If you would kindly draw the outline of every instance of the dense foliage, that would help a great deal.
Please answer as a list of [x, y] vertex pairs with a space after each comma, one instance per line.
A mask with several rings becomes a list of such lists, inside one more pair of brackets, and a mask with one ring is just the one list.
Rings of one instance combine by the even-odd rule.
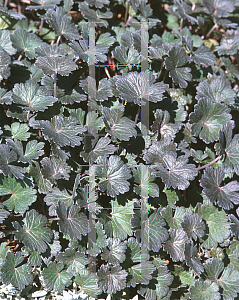
[[[0, 299], [105, 299], [111, 295], [111, 299], [137, 299], [157, 300], [161, 299], [226, 300], [239, 299], [239, 87], [239, 0], [177, 0], [173, 1], [143, 0], [87, 0], [83, 1], [63, 0], [28, 0], [4, 1], [0, 0], [0, 174], [0, 220], [1, 226], [0, 267]], [[149, 69], [143, 69], [145, 59]]]

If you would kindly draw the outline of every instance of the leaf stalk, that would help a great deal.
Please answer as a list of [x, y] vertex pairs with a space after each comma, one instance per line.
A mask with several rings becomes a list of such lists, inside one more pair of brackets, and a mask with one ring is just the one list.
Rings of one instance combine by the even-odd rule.
[[199, 167], [196, 169], [200, 170], [212, 165], [213, 164], [217, 162], [217, 161], [221, 159], [222, 155], [220, 156], [219, 156], [212, 161], [205, 165]]

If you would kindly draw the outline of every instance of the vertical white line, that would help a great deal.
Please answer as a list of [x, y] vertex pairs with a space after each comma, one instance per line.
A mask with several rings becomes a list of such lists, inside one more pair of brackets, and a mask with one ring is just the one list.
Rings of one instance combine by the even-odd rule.
[[[89, 66], [89, 76], [93, 79], [95, 79], [95, 58], [96, 54], [95, 39], [95, 24], [94, 22], [90, 22], [89, 25]], [[95, 84], [95, 80], [89, 80], [88, 85], [88, 92], [90, 97], [93, 98], [95, 97], [96, 90], [96, 86], [93, 85], [93, 81]], [[88, 111], [91, 110], [88, 102]]]
[[[147, 22], [142, 22], [141, 25], [141, 95], [143, 95], [144, 91], [148, 91], [148, 44], [149, 40], [148, 33], [148, 26]], [[141, 123], [145, 125], [148, 130], [149, 128], [149, 101], [147, 100], [143, 100], [147, 103], [145, 105], [141, 106]]]
[[[148, 184], [141, 186], [141, 265], [148, 255], [148, 228], [149, 230], [148, 221], [148, 211], [147, 207], [148, 197]], [[141, 96], [145, 93], [143, 92], [148, 90], [148, 39], [149, 41], [148, 34], [148, 26], [147, 22], [142, 22], [141, 25]], [[145, 125], [148, 130], [149, 128], [149, 101], [145, 100], [146, 104], [141, 107], [141, 115], [140, 119], [141, 123]], [[145, 183], [145, 177], [148, 181], [148, 166], [144, 165], [141, 165], [141, 183]]]
[[[89, 232], [88, 237], [88, 246], [90, 250], [96, 242], [95, 217], [96, 202], [95, 189], [95, 166], [93, 165], [89, 165], [89, 203], [88, 207], [89, 211], [89, 223], [91, 231]], [[88, 94], [90, 98], [95, 98], [96, 88], [97, 87], [92, 84], [95, 83], [95, 51], [95, 23], [90, 21], [89, 26], [89, 75], [93, 80], [89, 79], [88, 84]], [[89, 264], [89, 268], [92, 272], [96, 273], [96, 260], [95, 256], [90, 258], [91, 263]], [[92, 109], [89, 105], [89, 100], [91, 99], [88, 99], [88, 112]]]
[[[140, 165], [141, 171], [141, 221], [141, 261], [142, 263], [144, 259], [145, 261], [145, 257], [148, 257], [148, 251], [149, 233], [148, 214], [147, 204], [148, 202], [148, 176], [149, 170], [147, 165]], [[147, 183], [145, 186], [145, 178], [147, 178]]]

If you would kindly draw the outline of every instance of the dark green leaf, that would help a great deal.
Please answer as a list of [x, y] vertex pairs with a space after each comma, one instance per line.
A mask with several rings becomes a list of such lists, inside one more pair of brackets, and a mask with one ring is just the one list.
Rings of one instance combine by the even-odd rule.
[[176, 152], [176, 144], [172, 142], [171, 138], [169, 137], [167, 137], [162, 140], [164, 141], [153, 141], [151, 146], [147, 149], [147, 152], [145, 151], [143, 158], [145, 160], [146, 164], [152, 164], [157, 162], [162, 164], [165, 154], [172, 152]]
[[7, 125], [5, 125], [5, 129], [11, 131], [12, 139], [20, 140], [25, 141], [27, 141], [30, 136], [29, 129], [28, 125], [27, 124], [23, 124], [16, 122], [15, 122], [11, 124], [11, 127], [10, 127]]
[[9, 67], [11, 62], [11, 58], [9, 54], [0, 46], [0, 81], [4, 80], [2, 79], [7, 79], [10, 75], [10, 67]]
[[187, 234], [189, 239], [193, 238], [196, 242], [197, 238], [198, 237], [203, 237], [204, 235], [205, 225], [200, 215], [197, 213], [192, 214], [186, 213], [183, 217], [183, 222], [181, 223], [182, 227]]
[[80, 209], [78, 205], [72, 205], [70, 208], [66, 209], [65, 203], [59, 200], [57, 208], [57, 214], [60, 219], [60, 221], [58, 221], [60, 230], [65, 235], [69, 235], [72, 240], [82, 239], [82, 235], [87, 235], [90, 231], [87, 217], [83, 212], [79, 213]]
[[95, 6], [97, 8], [102, 8], [105, 6], [103, 5], [108, 5], [110, 1], [108, 0], [86, 0], [87, 3], [91, 6]]
[[[89, 94], [89, 90], [91, 90], [93, 95], [93, 92], [95, 96], [93, 98], [96, 101], [100, 101], [102, 102], [113, 96], [112, 90], [111, 88], [110, 81], [106, 78], [104, 78], [99, 81], [98, 87], [96, 90], [96, 80], [93, 78], [89, 76], [88, 75], [87, 79], [80, 80], [79, 84], [87, 94]], [[92, 95], [90, 95], [88, 96], [92, 99]]]
[[218, 209], [216, 209], [212, 214], [209, 210], [207, 216], [203, 217], [206, 221], [207, 224], [209, 228], [209, 233], [208, 238], [204, 243], [203, 245], [207, 248], [212, 248], [217, 246], [217, 243], [222, 243], [229, 237], [230, 233], [230, 223], [228, 222], [228, 218], [224, 210], [218, 211]]
[[151, 275], [156, 269], [156, 268], [152, 263], [151, 261], [142, 261], [141, 263], [134, 265], [129, 269], [129, 275], [133, 276], [132, 277], [132, 279], [127, 283], [127, 287], [131, 287], [129, 286], [135, 287], [136, 285], [142, 283], [140, 284], [148, 285], [150, 280], [152, 279], [152, 275]]
[[83, 253], [76, 251], [70, 248], [66, 248], [64, 252], [60, 252], [57, 257], [56, 259], [66, 265], [67, 269], [66, 271], [70, 274], [74, 275], [79, 273], [83, 270], [85, 269], [85, 265], [89, 263], [88, 260]]
[[99, 63], [99, 62], [103, 63], [107, 61], [107, 57], [106, 55], [108, 52], [108, 48], [103, 46], [97, 45], [96, 46], [94, 49], [94, 53], [95, 52], [94, 54], [90, 48], [89, 50], [88, 40], [89, 39], [86, 40], [72, 41], [69, 45], [75, 52], [76, 55], [85, 62], [89, 63], [90, 55], [91, 57], [93, 53], [95, 57], [95, 63]]
[[62, 292], [65, 288], [71, 284], [71, 277], [72, 277], [68, 272], [64, 271], [62, 271], [64, 267], [63, 263], [59, 263], [53, 262], [51, 261], [49, 265], [45, 268], [42, 270], [43, 281], [45, 288], [50, 291], [55, 290], [59, 292]]
[[128, 65], [132, 65], [139, 64], [140, 62], [140, 55], [137, 50], [131, 47], [128, 52], [127, 54], [126, 49], [124, 46], [117, 46], [112, 52], [113, 57], [121, 64], [123, 65], [127, 65], [125, 67]]
[[38, 188], [38, 192], [41, 193], [47, 193], [52, 189], [52, 185], [50, 181], [44, 177], [42, 173], [38, 162], [34, 162], [35, 166], [31, 166], [30, 169], [30, 173], [31, 175], [35, 180], [37, 184]]
[[123, 263], [126, 257], [125, 255], [126, 247], [127, 249], [126, 243], [122, 242], [121, 242], [120, 238], [108, 238], [107, 242], [108, 246], [108, 250], [107, 248], [104, 248], [102, 254], [101, 253], [101, 258], [107, 262], [115, 266], [121, 264], [119, 263]]
[[[147, 243], [148, 250], [156, 252], [159, 252], [159, 250], [162, 246], [162, 242], [163, 243], [167, 240], [169, 236], [166, 228], [162, 227], [166, 225], [166, 224], [163, 218], [156, 212], [152, 214], [151, 214], [149, 218], [145, 221], [141, 221], [141, 227], [143, 223], [144, 222], [145, 222], [145, 228], [143, 233], [144, 235], [144, 239]], [[139, 235], [138, 233], [140, 232], [142, 236], [141, 230], [140, 230], [135, 234], [137, 235], [139, 239]]]
[[[101, 251], [101, 249], [106, 247], [108, 243], [106, 234], [105, 233], [105, 229], [104, 231], [102, 223], [98, 222], [95, 225], [97, 235], [96, 242], [93, 242], [93, 246], [90, 250], [89, 248], [86, 253], [90, 254], [92, 256], [97, 256]], [[88, 190], [87, 191], [88, 193]]]
[[161, 213], [163, 217], [171, 228], [176, 229], [182, 228], [181, 223], [183, 222], [183, 218], [186, 212], [185, 208], [183, 207], [176, 207], [174, 214], [173, 213], [173, 208], [168, 205], [167, 207], [162, 209]]
[[44, 137], [48, 140], [52, 140], [61, 147], [70, 145], [69, 146], [73, 147], [81, 145], [82, 137], [78, 136], [78, 134], [82, 134], [86, 129], [85, 127], [81, 125], [77, 125], [79, 121], [75, 118], [69, 117], [68, 118], [61, 116], [54, 116], [51, 122], [43, 120], [38, 121], [41, 127]]
[[190, 74], [191, 68], [187, 67], [181, 67], [184, 66], [188, 61], [188, 57], [184, 49], [177, 44], [176, 43], [169, 52], [169, 57], [165, 57], [165, 66], [168, 71], [169, 69], [169, 76], [172, 77], [173, 82], [178, 84], [182, 88], [186, 88], [188, 84], [187, 81], [191, 81], [192, 77], [192, 76], [191, 72]]
[[117, 89], [120, 93], [122, 99], [129, 102], [133, 102], [136, 104], [141, 106], [146, 104], [145, 100], [146, 101], [154, 102], [155, 103], [163, 100], [163, 94], [168, 86], [161, 82], [154, 83], [156, 81], [155, 77], [151, 71], [145, 71], [140, 73], [136, 72], [132, 72], [120, 78], [116, 81], [116, 85]]
[[37, 191], [31, 187], [28, 187], [23, 181], [19, 182], [17, 182], [15, 178], [10, 178], [5, 177], [0, 185], [0, 195], [11, 195], [11, 197], [3, 202], [3, 203], [7, 208], [7, 209], [11, 211], [14, 210], [15, 213], [20, 213], [22, 214], [26, 212], [31, 204], [35, 202], [37, 199], [36, 193]]
[[206, 66], [212, 66], [214, 65], [214, 61], [216, 58], [215, 54], [207, 47], [203, 45], [201, 45], [194, 53], [192, 56], [193, 61], [197, 64], [200, 65], [202, 64]]
[[131, 252], [131, 259], [134, 263], [138, 263], [142, 261], [146, 261], [149, 260], [149, 255], [148, 251], [143, 251], [146, 250], [146, 245], [141, 246], [134, 237], [130, 237], [127, 242], [127, 246], [130, 248]]
[[110, 271], [108, 264], [106, 265], [102, 265], [97, 273], [99, 280], [98, 285], [99, 283], [99, 288], [101, 288], [105, 293], [110, 294], [114, 294], [118, 291], [119, 291], [123, 290], [126, 286], [126, 278], [128, 274], [124, 269], [123, 271], [121, 266], [113, 266]]
[[214, 142], [219, 139], [219, 131], [222, 129], [223, 125], [227, 123], [232, 117], [230, 114], [230, 108], [229, 108], [222, 104], [213, 102], [207, 98], [208, 99], [200, 99], [198, 103], [195, 106], [194, 112], [190, 113], [189, 118], [192, 125], [192, 134], [199, 137], [201, 139], [206, 143]]
[[28, 262], [29, 265], [34, 267], [35, 266], [40, 266], [42, 262], [42, 258], [40, 254], [36, 251], [31, 251], [31, 253], [29, 257]]
[[9, 213], [6, 209], [5, 211], [3, 204], [0, 203], [0, 224], [4, 222], [3, 221], [10, 215], [10, 211]]
[[221, 57], [222, 54], [223, 55], [233, 55], [237, 53], [239, 45], [239, 40], [238, 31], [236, 30], [227, 30], [226, 33], [226, 35], [222, 38], [220, 42], [220, 46], [216, 46], [215, 49]]
[[53, 97], [52, 97], [51, 93], [44, 87], [42, 87], [35, 82], [33, 81], [28, 81], [28, 82], [24, 84], [22, 83], [18, 84], [18, 83], [14, 85], [12, 96], [13, 102], [14, 102], [23, 106], [25, 110], [34, 111], [44, 111], [48, 106], [52, 106], [55, 101], [56, 103], [57, 99]]
[[95, 176], [99, 178], [100, 180], [98, 187], [100, 191], [107, 191], [107, 195], [114, 197], [117, 195], [126, 193], [129, 189], [130, 183], [126, 180], [132, 177], [130, 170], [127, 165], [125, 165], [119, 156], [112, 155], [108, 158], [100, 156], [97, 160], [97, 165], [95, 168]]
[[30, 250], [36, 251], [40, 253], [44, 253], [45, 252], [52, 237], [52, 233], [50, 228], [46, 227], [46, 225], [48, 221], [46, 217], [40, 214], [34, 209], [31, 210], [27, 212], [26, 213], [25, 217], [23, 220], [24, 225], [22, 227], [17, 221], [13, 222], [14, 229], [15, 228], [16, 229], [15, 234], [16, 239], [17, 239], [23, 242], [26, 247]]
[[139, 186], [137, 185], [134, 186], [134, 192], [139, 195], [142, 196], [141, 193], [142, 193], [142, 189], [144, 189], [148, 191], [148, 195], [152, 197], [159, 197], [159, 188], [157, 184], [152, 182], [155, 180], [155, 176], [151, 175], [152, 168], [148, 168], [148, 169], [147, 173], [144, 173], [141, 165], [138, 165], [137, 169], [133, 170], [134, 182], [138, 184], [139, 184]]
[[170, 236], [170, 240], [166, 241], [164, 245], [163, 244], [163, 249], [169, 253], [172, 260], [176, 262], [179, 261], [183, 261], [185, 258], [184, 249], [185, 251], [185, 244], [188, 240], [188, 238], [186, 232], [182, 229], [181, 228], [176, 230], [172, 229], [169, 230]]
[[66, 189], [60, 190], [59, 188], [55, 187], [45, 196], [44, 200], [49, 207], [49, 215], [52, 216], [56, 215], [56, 210], [58, 203], [59, 200], [63, 201], [65, 203], [66, 209], [74, 204], [72, 197], [73, 196], [69, 194]]
[[158, 272], [158, 274], [156, 278], [157, 282], [155, 285], [156, 287], [156, 289], [152, 289], [152, 290], [148, 288], [147, 289], [141, 288], [140, 290], [144, 293], [146, 289], [146, 299], [156, 300], [157, 299], [165, 299], [162, 297], [165, 297], [169, 290], [169, 286], [172, 284], [174, 277], [168, 270], [166, 266], [161, 266], [157, 268]]
[[36, 10], [45, 9], [45, 10], [53, 8], [60, 3], [60, 0], [33, 0], [35, 1], [31, 1], [37, 4], [40, 4], [38, 5], [29, 5], [25, 8], [28, 10]]
[[204, 173], [201, 178], [200, 184], [203, 188], [203, 192], [210, 201], [227, 210], [234, 208], [233, 202], [235, 204], [239, 204], [239, 183], [235, 180], [228, 183], [222, 186], [222, 182], [225, 176], [225, 171], [220, 167], [216, 167], [214, 168], [210, 166], [205, 169]]
[[13, 48], [11, 38], [11, 31], [5, 29], [0, 32], [0, 46], [10, 55], [14, 55], [16, 53], [16, 49]]
[[118, 200], [111, 200], [111, 204], [112, 208], [111, 217], [112, 222], [113, 234], [114, 237], [118, 237], [122, 240], [126, 240], [128, 234], [130, 236], [132, 235], [132, 231], [130, 221], [131, 217], [132, 219], [133, 211], [133, 205], [134, 201], [128, 201], [124, 206], [120, 206], [117, 201]]
[[6, 258], [6, 259], [1, 269], [2, 275], [2, 280], [4, 284], [11, 284], [15, 287], [21, 291], [22, 290], [27, 286], [31, 284], [33, 280], [33, 277], [31, 273], [32, 268], [29, 265], [25, 264], [20, 264], [23, 262], [24, 258], [20, 252], [16, 252], [15, 256], [13, 252], [8, 252]]
[[224, 269], [224, 263], [220, 260], [216, 258], [211, 259], [213, 260], [207, 260], [205, 264], [204, 265], [205, 270], [207, 275], [206, 274], [206, 279], [208, 279], [217, 283], [218, 281], [218, 279]]
[[81, 157], [83, 157], [84, 161], [87, 162], [92, 163], [96, 161], [99, 156], [103, 156], [104, 154], [107, 158], [110, 154], [113, 154], [117, 149], [113, 144], [109, 144], [111, 143], [111, 139], [107, 137], [103, 137], [101, 138], [100, 138], [94, 148], [89, 153], [85, 152], [86, 151], [80, 153]]
[[41, 161], [42, 169], [41, 171], [43, 176], [51, 182], [53, 183], [57, 180], [61, 178], [63, 178], [66, 180], [68, 180], [70, 176], [69, 175], [69, 174], [71, 170], [70, 166], [65, 162], [58, 159], [54, 157], [48, 158], [49, 157], [44, 157]]
[[103, 112], [103, 119], [106, 126], [106, 131], [111, 135], [116, 138], [120, 140], [129, 141], [129, 140], [132, 136], [135, 137], [137, 136], [137, 132], [135, 128], [135, 122], [131, 120], [127, 117], [123, 117], [124, 111], [124, 106], [119, 105], [118, 107], [106, 108], [108, 107], [103, 107], [102, 114]]
[[239, 221], [233, 214], [229, 214], [228, 216], [230, 221], [231, 230], [232, 232], [235, 236], [239, 237]]
[[187, 164], [188, 160], [188, 158], [184, 156], [181, 156], [177, 158], [177, 154], [174, 152], [169, 152], [164, 155], [162, 163], [160, 163], [156, 162], [154, 166], [154, 171], [151, 173], [154, 175], [160, 177], [165, 184], [167, 188], [174, 187], [172, 188], [177, 188], [181, 190], [185, 190], [190, 184], [189, 180], [193, 180], [198, 173], [198, 171], [194, 164]]
[[25, 171], [22, 167], [10, 164], [17, 161], [17, 155], [12, 149], [11, 151], [9, 145], [4, 144], [0, 144], [0, 174], [3, 174], [4, 176], [8, 176], [12, 177], [12, 175], [16, 177], [16, 178], [23, 179]]
[[81, 271], [80, 274], [76, 274], [75, 277], [74, 281], [80, 288], [83, 293], [88, 295], [90, 297], [95, 297], [95, 298], [102, 292], [98, 285], [98, 277], [96, 273], [91, 272], [87, 269], [85, 269]]
[[185, 250], [184, 255], [185, 253], [185, 258], [187, 266], [188, 266], [194, 270], [199, 276], [204, 270], [203, 266], [198, 257], [196, 257], [198, 251], [196, 246], [193, 246], [192, 242], [190, 242], [185, 244]]
[[80, 39], [79, 31], [78, 30], [76, 26], [72, 23], [71, 22], [71, 17], [68, 15], [61, 15], [57, 12], [51, 9], [48, 9], [46, 14], [48, 18], [47, 21], [51, 28], [52, 27], [54, 31], [57, 36], [64, 36], [66, 39], [71, 40]]
[[226, 146], [225, 152], [226, 156], [224, 161], [223, 162], [223, 166], [227, 168], [225, 169], [230, 172], [231, 171], [234, 169], [234, 170], [237, 175], [239, 175], [239, 134], [236, 134], [231, 141], [227, 147]]
[[39, 47], [42, 43], [42, 40], [36, 35], [32, 33], [26, 32], [25, 30], [17, 28], [12, 34], [11, 37], [12, 44], [14, 48], [15, 48], [20, 52], [25, 53], [26, 57], [30, 59], [32, 59], [36, 57], [35, 50], [35, 48]]
[[210, 281], [211, 280], [201, 281], [197, 280], [194, 285], [190, 289], [190, 293], [191, 299], [204, 300], [220, 300], [221, 298], [219, 290], [219, 286], [215, 283]]
[[60, 48], [55, 46], [41, 45], [42, 46], [36, 49], [36, 53], [38, 57], [35, 64], [38, 68], [42, 69], [45, 74], [48, 75], [59, 74], [63, 76], [69, 76], [69, 74], [73, 71], [77, 69], [77, 65], [73, 62], [72, 58], [67, 56], [67, 52]]
[[108, 22], [105, 20], [103, 19], [111, 19], [113, 16], [113, 14], [108, 8], [106, 12], [101, 12], [98, 8], [96, 11], [92, 9], [90, 9], [88, 3], [84, 2], [80, 2], [79, 5], [79, 9], [80, 11], [88, 21], [94, 22], [99, 26], [107, 27], [108, 26]]
[[238, 293], [239, 293], [239, 283], [238, 281], [239, 271], [234, 270], [229, 264], [224, 270], [221, 277], [220, 276], [219, 284], [223, 289], [223, 299], [227, 300], [234, 299], [236, 298]]
[[200, 82], [198, 86], [196, 87], [197, 91], [196, 99], [199, 100], [205, 100], [207, 99], [217, 103], [222, 103], [222, 102], [228, 105], [232, 105], [235, 103], [236, 93], [231, 87], [225, 80], [224, 78], [220, 77], [216, 77], [211, 79], [210, 79]]

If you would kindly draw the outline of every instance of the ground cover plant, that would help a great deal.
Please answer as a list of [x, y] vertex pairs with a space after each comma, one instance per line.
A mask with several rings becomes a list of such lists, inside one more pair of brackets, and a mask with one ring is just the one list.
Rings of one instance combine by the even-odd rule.
[[129, 299], [226, 300], [239, 299], [239, 88], [239, 23], [239, 0], [177, 0], [173, 1], [141, 0], [87, 0], [83, 1], [63, 0], [0, 0], [0, 240], [0, 299]]

